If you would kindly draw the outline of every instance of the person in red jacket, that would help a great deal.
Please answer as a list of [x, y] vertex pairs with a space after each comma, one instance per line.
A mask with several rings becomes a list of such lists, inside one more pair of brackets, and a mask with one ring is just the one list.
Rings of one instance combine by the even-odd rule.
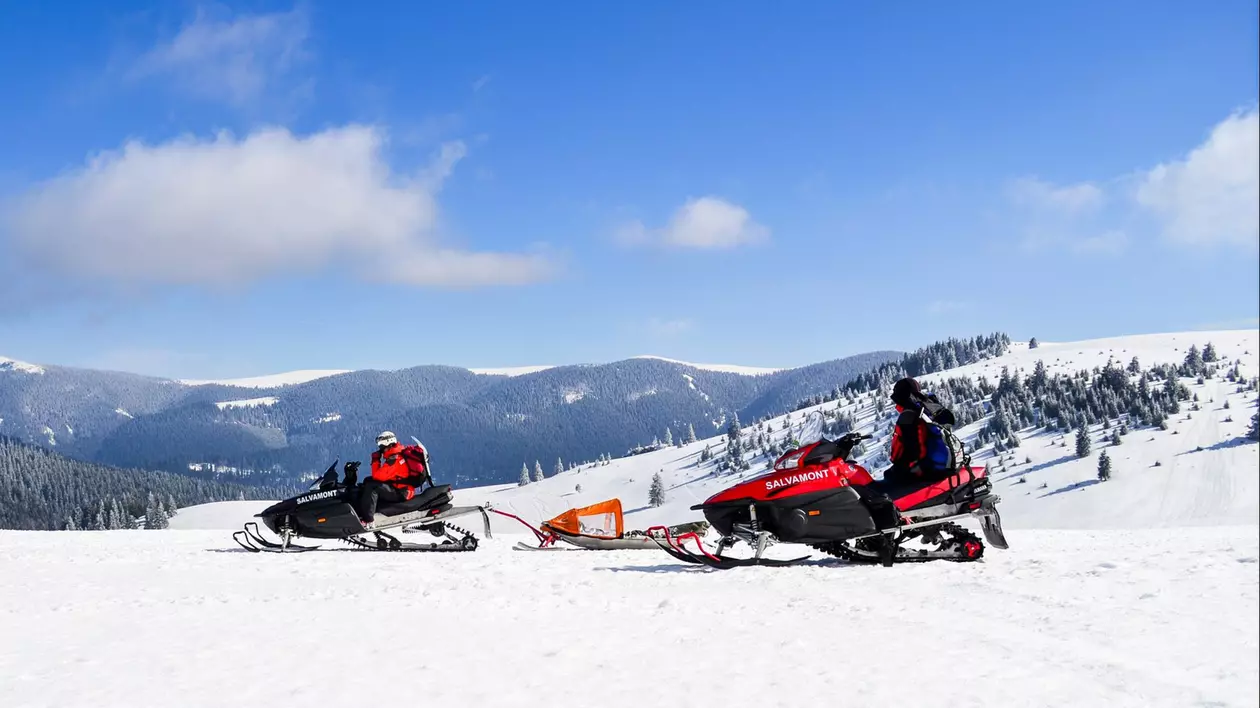
[[951, 425], [955, 422], [953, 414], [939, 403], [935, 396], [923, 393], [916, 379], [907, 377], [895, 382], [890, 396], [899, 414], [892, 436], [890, 455], [892, 465], [883, 475], [883, 485], [887, 488], [897, 488], [935, 480], [944, 471], [936, 469], [928, 455], [927, 444], [927, 429], [924, 418], [925, 413], [936, 422]]
[[417, 489], [422, 487], [426, 481], [432, 484], [429, 472], [427, 451], [420, 445], [402, 447], [393, 432], [385, 431], [376, 438], [378, 449], [372, 453], [371, 460], [372, 473], [362, 484], [358, 501], [358, 514], [362, 522], [367, 525], [373, 522], [378, 502], [397, 503], [413, 498]]

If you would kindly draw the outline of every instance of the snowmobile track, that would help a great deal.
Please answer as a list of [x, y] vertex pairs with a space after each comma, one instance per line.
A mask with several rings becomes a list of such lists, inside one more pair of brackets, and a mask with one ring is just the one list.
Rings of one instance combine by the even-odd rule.
[[[934, 528], [946, 536], [936, 551], [926, 550], [905, 549], [899, 546], [893, 559], [894, 563], [938, 561], [973, 562], [982, 559], [984, 547], [978, 536], [956, 523], [946, 523]], [[811, 544], [810, 547], [839, 559], [851, 562], [868, 564], [882, 562], [878, 550], [863, 548], [866, 538], [858, 539], [854, 547], [844, 542], [835, 542], [828, 544]], [[902, 538], [903, 541], [919, 538], [922, 534], [918, 533]]]

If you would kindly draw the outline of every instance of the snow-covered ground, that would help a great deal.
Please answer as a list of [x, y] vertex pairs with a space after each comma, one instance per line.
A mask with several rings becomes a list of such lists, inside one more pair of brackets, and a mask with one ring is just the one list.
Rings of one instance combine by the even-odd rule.
[[413, 704], [445, 708], [582, 704], [607, 708], [659, 706], [841, 705], [862, 706], [1256, 706], [1259, 669], [1256, 526], [1168, 530], [1102, 531], [1012, 531], [1010, 552], [989, 554], [982, 563], [860, 567], [824, 559], [806, 567], [714, 570], [681, 565], [658, 551], [539, 553], [510, 551], [514, 537], [496, 537], [471, 554], [387, 554], [346, 550], [278, 557], [241, 551], [221, 532], [0, 532], [0, 704], [9, 707], [178, 705], [184, 707]]

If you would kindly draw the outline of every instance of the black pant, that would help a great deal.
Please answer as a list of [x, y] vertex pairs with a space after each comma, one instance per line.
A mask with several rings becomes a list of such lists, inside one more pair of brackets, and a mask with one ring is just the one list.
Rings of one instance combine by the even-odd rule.
[[861, 500], [868, 510], [877, 529], [887, 529], [898, 525], [899, 513], [891, 497], [876, 483], [868, 485], [857, 485], [853, 487], [858, 493]]
[[358, 502], [358, 514], [361, 520], [369, 523], [373, 520], [378, 502], [393, 503], [405, 501], [406, 497], [404, 492], [386, 483], [373, 478], [369, 478], [361, 484]]

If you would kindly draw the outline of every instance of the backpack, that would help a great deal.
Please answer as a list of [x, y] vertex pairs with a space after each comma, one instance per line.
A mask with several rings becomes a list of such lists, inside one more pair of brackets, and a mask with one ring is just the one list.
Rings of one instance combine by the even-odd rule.
[[955, 421], [954, 415], [940, 403], [934, 394], [926, 394], [922, 409], [925, 420], [921, 422], [925, 430], [925, 458], [936, 471], [943, 473], [954, 473], [962, 466], [969, 463], [969, 457], [966, 453], [964, 443], [951, 431]]

